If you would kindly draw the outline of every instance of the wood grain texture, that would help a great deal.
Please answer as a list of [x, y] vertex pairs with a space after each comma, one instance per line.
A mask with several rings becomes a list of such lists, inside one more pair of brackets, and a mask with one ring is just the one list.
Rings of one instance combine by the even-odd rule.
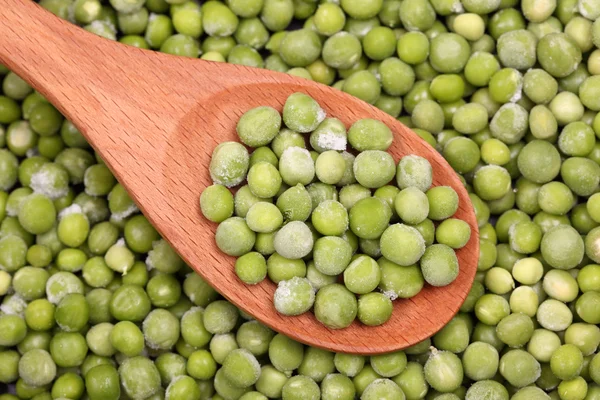
[[[439, 153], [389, 115], [357, 99], [332, 88], [285, 74], [240, 66], [176, 57], [126, 46], [100, 38], [59, 19], [28, 0], [0, 0], [0, 61], [17, 73], [45, 96], [80, 129], [128, 191], [146, 216], [189, 265], [230, 301], [268, 326], [298, 341], [322, 348], [345, 353], [374, 354], [390, 352], [410, 346], [432, 335], [453, 317], [467, 295], [475, 275], [479, 253], [478, 230], [474, 213], [466, 191], [457, 176]], [[298, 91], [307, 93], [318, 101], [330, 116], [336, 116], [348, 126], [360, 118], [376, 118], [387, 124], [396, 136], [390, 151], [396, 160], [410, 153], [428, 158], [434, 168], [434, 185], [449, 185], [459, 193], [460, 207], [455, 216], [468, 222], [473, 232], [467, 246], [457, 252], [460, 264], [460, 273], [455, 282], [444, 288], [425, 287], [419, 295], [411, 299], [395, 301], [392, 319], [380, 327], [366, 327], [355, 321], [349, 328], [334, 331], [322, 326], [310, 312], [296, 318], [278, 315], [271, 300], [276, 286], [267, 280], [256, 286], [247, 286], [237, 279], [233, 269], [234, 258], [224, 255], [217, 249], [214, 239], [216, 227], [201, 216], [198, 202], [201, 191], [211, 183], [208, 168], [211, 152], [218, 143], [236, 139], [235, 126], [240, 116], [249, 109], [261, 105], [269, 105], [281, 110], [287, 96]]]

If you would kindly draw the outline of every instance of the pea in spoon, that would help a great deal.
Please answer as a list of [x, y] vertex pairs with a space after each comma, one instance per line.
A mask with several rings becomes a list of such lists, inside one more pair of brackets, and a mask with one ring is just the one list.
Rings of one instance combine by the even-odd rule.
[[[443, 327], [456, 313], [469, 292], [477, 267], [479, 248], [477, 222], [467, 192], [458, 177], [439, 153], [391, 116], [351, 96], [327, 86], [281, 73], [235, 65], [172, 56], [138, 49], [101, 38], [60, 19], [28, 0], [3, 0], [0, 9], [0, 60], [42, 94], [75, 124], [104, 160], [149, 220], [187, 263], [228, 300], [264, 324], [300, 342], [338, 352], [364, 354], [379, 354], [403, 349], [425, 339]], [[395, 134], [395, 142], [389, 150], [396, 160], [405, 155], [416, 154], [427, 158], [433, 166], [434, 185], [449, 185], [458, 192], [460, 204], [455, 217], [470, 223], [472, 234], [468, 244], [457, 252], [460, 268], [459, 277], [450, 286], [435, 288], [427, 285], [415, 298], [394, 301], [394, 313], [387, 323], [377, 327], [367, 327], [356, 321], [349, 327], [341, 330], [331, 330], [319, 323], [311, 312], [294, 317], [280, 315], [273, 306], [274, 283], [266, 280], [255, 286], [247, 286], [236, 277], [233, 266], [234, 259], [219, 252], [214, 240], [216, 225], [201, 217], [198, 199], [202, 190], [211, 184], [208, 167], [212, 151], [220, 142], [236, 140], [235, 126], [240, 116], [253, 107], [269, 105], [281, 110], [285, 99], [293, 92], [304, 92], [317, 100], [329, 115], [340, 119], [347, 127], [360, 118], [374, 118], [386, 123]]]

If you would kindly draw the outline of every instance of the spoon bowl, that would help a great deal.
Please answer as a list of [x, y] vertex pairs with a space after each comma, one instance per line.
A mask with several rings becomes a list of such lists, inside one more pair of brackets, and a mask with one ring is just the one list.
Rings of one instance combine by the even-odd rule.
[[[0, 61], [20, 76], [41, 93], [77, 126], [123, 185], [147, 218], [189, 265], [228, 300], [264, 324], [300, 342], [336, 352], [363, 354], [381, 354], [406, 348], [429, 337], [444, 326], [457, 312], [469, 292], [477, 267], [479, 246], [477, 222], [467, 192], [456, 174], [438, 152], [391, 116], [349, 95], [330, 87], [289, 75], [260, 69], [172, 56], [138, 49], [100, 38], [54, 16], [32, 2], [25, 0], [5, 0], [0, 12]], [[292, 317], [279, 314], [273, 306], [274, 283], [267, 279], [257, 285], [249, 286], [238, 280], [233, 267], [235, 259], [220, 252], [214, 240], [217, 225], [203, 218], [200, 212], [199, 195], [211, 182], [208, 167], [213, 149], [221, 142], [238, 140], [235, 129], [238, 120], [243, 113], [254, 107], [268, 105], [281, 111], [286, 98], [294, 92], [303, 92], [313, 97], [330, 116], [340, 119], [347, 127], [360, 118], [373, 118], [384, 122], [394, 132], [394, 142], [389, 151], [397, 162], [404, 155], [414, 154], [427, 158], [433, 167], [433, 184], [451, 186], [459, 195], [459, 208], [455, 216], [470, 224], [472, 235], [466, 246], [457, 251], [460, 268], [458, 278], [448, 286], [439, 288], [426, 285], [416, 297], [394, 301], [394, 311], [390, 320], [381, 326], [367, 327], [356, 320], [346, 329], [332, 330], [319, 323], [311, 312]]]

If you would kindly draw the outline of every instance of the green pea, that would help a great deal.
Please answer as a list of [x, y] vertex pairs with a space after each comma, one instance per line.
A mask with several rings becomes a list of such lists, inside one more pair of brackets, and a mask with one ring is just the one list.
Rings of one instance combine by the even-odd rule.
[[452, 353], [445, 351], [440, 351], [434, 350], [425, 364], [424, 369], [425, 377], [430, 386], [439, 391], [448, 392], [455, 390], [459, 387], [463, 377], [463, 371], [462, 364], [459, 358]]

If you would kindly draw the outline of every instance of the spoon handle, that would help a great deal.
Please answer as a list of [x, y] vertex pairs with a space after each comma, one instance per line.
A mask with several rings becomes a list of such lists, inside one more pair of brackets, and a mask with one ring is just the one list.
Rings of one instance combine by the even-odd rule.
[[[107, 47], [103, 41], [90, 40], [89, 33], [85, 34], [74, 25], [60, 19], [29, 0], [2, 0], [0, 11], [0, 61], [30, 84], [69, 117], [76, 117], [78, 105], [94, 104], [96, 97], [92, 85], [87, 85], [83, 82], [95, 83], [113, 79], [115, 66], [110, 64], [110, 58], [102, 60], [99, 56]], [[66, 103], [70, 107], [62, 107]], [[89, 48], [92, 43], [95, 48]]]
[[[30, 0], [0, 0], [0, 61], [48, 99], [56, 108], [79, 128], [91, 144], [103, 153], [106, 146], [118, 145], [126, 148], [133, 138], [146, 143], [166, 140], [192, 105], [239, 82], [266, 80], [270, 79], [264, 71], [243, 68], [221, 63], [208, 62], [143, 50], [102, 38], [55, 16]], [[153, 146], [139, 151], [147, 157]], [[103, 134], [103, 130], [110, 132], [109, 139]], [[121, 143], [112, 143], [121, 138]]]
[[173, 75], [172, 68], [164, 68], [164, 56], [116, 43], [86, 31], [52, 14], [30, 0], [0, 0], [0, 61], [42, 94], [64, 115], [77, 126], [110, 166], [113, 158], [119, 163], [126, 157], [149, 159], [156, 157], [157, 151], [155, 144], [164, 142], [179, 120], [187, 111], [192, 100], [181, 94], [177, 85], [169, 84], [169, 75]]

